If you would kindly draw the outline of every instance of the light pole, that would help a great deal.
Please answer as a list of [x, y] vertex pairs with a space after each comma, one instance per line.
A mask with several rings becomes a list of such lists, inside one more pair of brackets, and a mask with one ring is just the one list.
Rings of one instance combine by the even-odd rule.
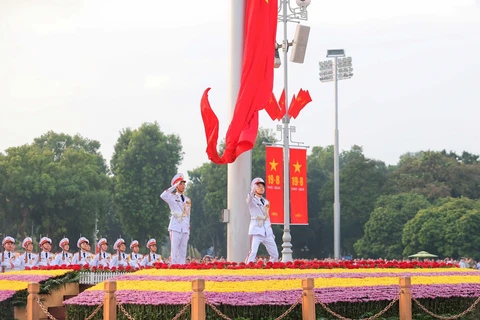
[[[286, 112], [282, 120], [283, 126], [283, 138], [284, 160], [284, 232], [282, 238], [283, 243], [282, 246], [282, 262], [286, 262], [293, 261], [290, 227], [290, 197], [289, 158], [289, 146], [290, 134], [288, 110], [289, 95], [288, 94], [288, 67], [287, 58], [288, 48], [293, 44], [288, 42], [287, 33], [287, 22], [300, 22], [301, 20], [308, 21], [307, 6], [310, 4], [311, 0], [296, 0], [298, 7], [292, 8], [290, 4], [290, 0], [279, 0], [278, 15], [278, 21], [283, 23], [283, 40], [281, 46], [283, 53], [283, 58], [284, 62], [283, 66], [284, 78], [285, 102], [285, 106]], [[303, 56], [301, 60], [303, 61]]]
[[353, 76], [352, 59], [351, 57], [345, 57], [344, 49], [339, 49], [335, 50], [327, 50], [327, 58], [334, 58], [334, 61], [330, 60], [319, 63], [320, 71], [320, 82], [326, 82], [335, 81], [335, 105], [334, 154], [334, 258], [339, 259], [340, 257], [340, 202], [339, 179], [339, 141], [338, 118], [338, 81], [341, 80], [349, 79]]

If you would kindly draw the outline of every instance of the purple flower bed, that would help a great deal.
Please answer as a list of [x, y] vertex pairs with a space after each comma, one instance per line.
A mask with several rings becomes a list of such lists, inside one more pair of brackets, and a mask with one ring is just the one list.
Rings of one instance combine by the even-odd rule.
[[453, 272], [445, 271], [443, 272], [425, 272], [421, 273], [417, 272], [402, 272], [380, 273], [310, 273], [282, 275], [274, 275], [256, 276], [242, 275], [234, 276], [230, 275], [220, 276], [167, 276], [169, 275], [161, 276], [140, 275], [132, 274], [128, 274], [115, 277], [115, 280], [120, 281], [126, 281], [130, 280], [141, 281], [170, 281], [175, 282], [196, 280], [200, 277], [207, 281], [221, 282], [226, 281], [250, 281], [273, 280], [303, 279], [306, 278], [364, 278], [369, 277], [373, 278], [388, 277], [401, 277], [436, 276], [480, 276], [480, 271]]
[[0, 292], [0, 302], [4, 301], [12, 297], [17, 292], [13, 290], [3, 290], [1, 291]]
[[[290, 290], [286, 291], [244, 292], [230, 292], [226, 293], [212, 292], [205, 292], [206, 298], [212, 303], [216, 305], [224, 304], [229, 305], [245, 306], [266, 305], [292, 305], [300, 296], [302, 290]], [[393, 300], [400, 292], [399, 286], [394, 285], [390, 286], [348, 287], [341, 287], [314, 289], [317, 296], [323, 303], [348, 302], [366, 302], [370, 301]], [[169, 292], [147, 291], [126, 290], [117, 292], [117, 299], [124, 304], [149, 305], [169, 305], [186, 304], [191, 298], [191, 292]], [[454, 285], [441, 284], [431, 285], [412, 285], [412, 296], [416, 298], [480, 297], [480, 284], [463, 284]], [[103, 301], [104, 291], [85, 291], [79, 295], [64, 302], [67, 305], [98, 305]]]
[[23, 275], [15, 274], [11, 274], [5, 273], [0, 275], [0, 280], [14, 281], [33, 282], [41, 282], [46, 280], [50, 278], [50, 276], [39, 275], [21, 274]]

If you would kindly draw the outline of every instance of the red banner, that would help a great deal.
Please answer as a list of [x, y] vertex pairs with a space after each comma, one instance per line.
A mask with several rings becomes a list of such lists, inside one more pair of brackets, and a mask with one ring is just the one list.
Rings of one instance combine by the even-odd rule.
[[308, 215], [307, 192], [307, 174], [306, 153], [306, 149], [296, 149], [290, 148], [290, 223], [297, 225], [308, 225]]
[[266, 146], [266, 197], [270, 203], [270, 207], [269, 211], [271, 223], [274, 224], [284, 224], [284, 197], [283, 164], [283, 148], [279, 147]]

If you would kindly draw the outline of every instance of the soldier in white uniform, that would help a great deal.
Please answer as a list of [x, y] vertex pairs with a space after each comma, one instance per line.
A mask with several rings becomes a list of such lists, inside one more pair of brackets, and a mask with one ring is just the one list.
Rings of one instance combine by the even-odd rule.
[[37, 265], [38, 261], [38, 255], [32, 252], [33, 250], [33, 241], [31, 237], [28, 237], [23, 240], [22, 245], [22, 246], [25, 250], [25, 251], [19, 258], [21, 262], [21, 269], [30, 268], [31, 268]]
[[78, 241], [77, 242], [77, 246], [80, 250], [76, 253], [74, 255], [72, 261], [72, 265], [80, 265], [82, 266], [89, 265], [93, 258], [93, 256], [90, 252], [90, 248], [89, 241], [88, 239], [84, 237], [80, 237]]
[[109, 266], [111, 259], [111, 254], [107, 252], [108, 246], [107, 240], [105, 238], [101, 238], [97, 243], [97, 250], [95, 251], [99, 252], [95, 255], [94, 259], [90, 265], [92, 267], [97, 267], [109, 268]]
[[38, 261], [37, 266], [49, 266], [54, 265], [54, 263], [55, 255], [50, 252], [52, 247], [52, 241], [50, 238], [46, 237], [42, 237], [40, 240], [39, 245], [42, 250], [39, 254], [39, 258]]
[[278, 260], [278, 250], [274, 238], [274, 236], [270, 221], [269, 212], [270, 205], [267, 199], [263, 198], [263, 194], [265, 193], [265, 181], [261, 178], [256, 178], [252, 180], [251, 187], [251, 193], [248, 194], [246, 199], [251, 217], [248, 234], [251, 236], [251, 246], [250, 251], [246, 259], [245, 263], [254, 262], [257, 254], [258, 248], [260, 243], [264, 244], [270, 257], [270, 261], [274, 262]]
[[162, 256], [156, 253], [157, 249], [156, 240], [154, 239], [150, 239], [147, 243], [147, 248], [148, 248], [150, 252], [144, 256], [144, 257], [141, 263], [141, 266], [145, 267], [150, 266], [154, 266], [155, 263], [163, 263]]
[[[168, 229], [170, 233], [171, 249], [170, 260], [171, 258], [171, 264], [185, 264], [187, 248], [190, 230], [190, 218], [191, 200], [184, 195], [186, 181], [182, 173], [178, 173], [171, 179], [171, 187], [163, 192], [160, 196], [170, 207], [171, 215]], [[176, 194], [172, 192], [176, 190]]]
[[54, 264], [58, 266], [63, 266], [61, 265], [69, 266], [72, 264], [73, 256], [73, 254], [69, 252], [69, 240], [68, 238], [64, 238], [59, 242], [59, 246], [62, 250], [63, 251], [57, 254], [55, 259]]
[[112, 254], [112, 259], [110, 263], [110, 268], [114, 268], [113, 267], [117, 268], [121, 267], [125, 268], [130, 265], [129, 264], [129, 258], [128, 254], [125, 253], [126, 247], [126, 245], [124, 239], [120, 238], [114, 244], [113, 248], [117, 253], [113, 255]]
[[2, 272], [6, 272], [16, 270], [21, 270], [21, 262], [19, 258], [20, 255], [14, 252], [15, 246], [15, 240], [13, 237], [7, 236], [2, 240], [2, 246], [4, 247], [4, 251], [0, 255], [0, 263], [2, 270]]
[[136, 269], [141, 267], [141, 263], [143, 258], [143, 255], [139, 253], [139, 243], [137, 240], [133, 240], [130, 245], [130, 248], [132, 251], [129, 256], [129, 262], [131, 267]]

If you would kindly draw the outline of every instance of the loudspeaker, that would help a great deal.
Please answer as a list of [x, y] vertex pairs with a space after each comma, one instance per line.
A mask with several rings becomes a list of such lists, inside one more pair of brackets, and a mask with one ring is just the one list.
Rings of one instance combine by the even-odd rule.
[[274, 68], [279, 68], [281, 65], [281, 60], [280, 58], [278, 49], [275, 49], [274, 62]]
[[310, 30], [309, 26], [298, 24], [296, 28], [295, 36], [293, 42], [292, 48], [292, 52], [290, 58], [291, 62], [299, 63], [303, 63], [305, 57], [308, 40]]

